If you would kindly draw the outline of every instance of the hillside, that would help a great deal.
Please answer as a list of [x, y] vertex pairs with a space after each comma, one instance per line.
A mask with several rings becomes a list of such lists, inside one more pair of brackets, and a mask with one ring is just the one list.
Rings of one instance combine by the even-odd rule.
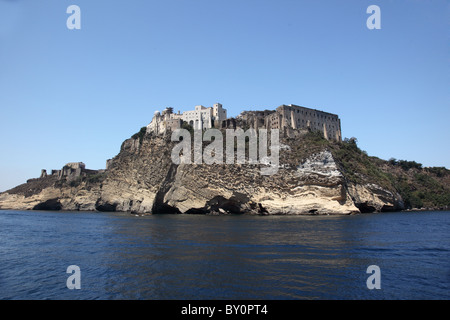
[[319, 133], [296, 130], [280, 137], [281, 144], [279, 168], [277, 174], [266, 176], [260, 174], [261, 165], [222, 164], [218, 165], [194, 164], [173, 164], [170, 155], [175, 143], [170, 141], [170, 135], [154, 136], [142, 130], [123, 142], [119, 154], [111, 160], [106, 172], [92, 173], [73, 179], [50, 176], [30, 180], [26, 183], [0, 194], [0, 209], [42, 210], [124, 211], [139, 214], [164, 213], [211, 214], [245, 213], [250, 214], [347, 214], [428, 208], [441, 209], [450, 207], [450, 173], [446, 168], [425, 168], [413, 161], [384, 160], [369, 156], [357, 146], [355, 138], [334, 143], [324, 139]]

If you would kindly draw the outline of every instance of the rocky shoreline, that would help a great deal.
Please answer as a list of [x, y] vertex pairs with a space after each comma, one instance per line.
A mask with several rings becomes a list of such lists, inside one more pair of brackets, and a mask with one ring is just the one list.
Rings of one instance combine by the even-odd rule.
[[[169, 135], [161, 136], [146, 135], [142, 138], [131, 138], [123, 142], [119, 155], [108, 161], [107, 171], [70, 171], [65, 175], [45, 175], [0, 194], [0, 209], [27, 210], [105, 211], [127, 212], [138, 215], [168, 213], [177, 214], [211, 214], [298, 215], [344, 215], [375, 212], [400, 211], [408, 209], [401, 194], [392, 186], [386, 183], [382, 184], [371, 178], [358, 173], [358, 177], [364, 177], [361, 182], [352, 181], [344, 168], [344, 163], [334, 159], [341, 145], [336, 142], [320, 141], [312, 134], [300, 134], [294, 139], [282, 135], [279, 170], [275, 175], [261, 176], [259, 165], [224, 164], [220, 165], [192, 164], [174, 164], [169, 156], [173, 146]], [[352, 172], [352, 177], [358, 172]]]

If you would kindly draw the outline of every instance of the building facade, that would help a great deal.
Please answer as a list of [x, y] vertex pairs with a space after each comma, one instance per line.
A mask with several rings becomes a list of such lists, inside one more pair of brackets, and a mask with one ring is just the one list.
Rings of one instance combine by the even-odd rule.
[[147, 127], [147, 133], [152, 132], [158, 134], [164, 133], [167, 130], [174, 130], [181, 127], [183, 121], [189, 124], [195, 129], [200, 130], [212, 128], [234, 128], [240, 123], [245, 123], [244, 127], [271, 129], [305, 129], [321, 132], [327, 140], [342, 141], [341, 130], [341, 124], [338, 115], [318, 110], [295, 105], [282, 105], [274, 110], [254, 111], [243, 111], [236, 119], [227, 117], [227, 112], [219, 102], [208, 108], [201, 105], [195, 106], [194, 110], [174, 114], [172, 108], [167, 108], [160, 114], [157, 110], [151, 122]]
[[322, 111], [294, 105], [283, 105], [277, 108], [277, 112], [280, 116], [278, 122], [281, 127], [289, 127], [295, 129], [305, 129], [309, 128], [313, 131], [318, 131], [322, 132], [325, 138], [329, 140], [342, 141], [341, 132], [341, 126], [339, 117], [337, 115]]
[[182, 112], [182, 115], [179, 111], [175, 115], [172, 108], [166, 108], [162, 113], [162, 114], [156, 111], [152, 120], [147, 127], [147, 133], [152, 132], [158, 134], [163, 133], [167, 130], [174, 130], [181, 127], [183, 121], [191, 125], [194, 129], [201, 130], [215, 127], [219, 127], [221, 122], [227, 119], [227, 112], [219, 102], [210, 107], [205, 107], [201, 105], [195, 106], [194, 110]]

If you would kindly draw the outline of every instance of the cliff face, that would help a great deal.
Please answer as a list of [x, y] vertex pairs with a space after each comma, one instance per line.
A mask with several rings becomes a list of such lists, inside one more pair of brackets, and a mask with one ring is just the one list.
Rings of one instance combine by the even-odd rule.
[[275, 175], [262, 176], [259, 165], [249, 165], [227, 164], [220, 165], [186, 164], [175, 165], [171, 159], [171, 152], [174, 145], [170, 140], [170, 136], [146, 136], [129, 139], [123, 143], [119, 154], [111, 160], [105, 173], [85, 177], [74, 182], [59, 180], [53, 176], [30, 180], [25, 184], [0, 194], [0, 209], [74, 210], [123, 211], [141, 214], [158, 213], [219, 214], [241, 213], [258, 214], [348, 214], [364, 212], [399, 210], [404, 208], [403, 200], [393, 185], [377, 183], [376, 179], [363, 178], [358, 183], [348, 177], [344, 163], [336, 160], [339, 156], [340, 144], [319, 139], [313, 134], [299, 134], [293, 138], [282, 138], [279, 169]]
[[[218, 166], [196, 165], [179, 165], [169, 187], [163, 198], [164, 203], [184, 213], [246, 213], [269, 214], [346, 214], [358, 212], [345, 188], [343, 177], [336, 169], [330, 153], [325, 151], [306, 160], [309, 162], [318, 162], [317, 168], [297, 168], [285, 167], [283, 163], [277, 173], [270, 176], [262, 176], [258, 166], [222, 165]], [[323, 162], [327, 162], [327, 166], [322, 166]]]

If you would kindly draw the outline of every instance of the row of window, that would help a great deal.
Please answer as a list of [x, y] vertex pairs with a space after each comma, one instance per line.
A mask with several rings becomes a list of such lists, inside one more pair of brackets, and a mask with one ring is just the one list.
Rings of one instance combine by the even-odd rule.
[[[195, 116], [194, 114], [188, 114], [183, 116], [183, 118], [192, 119], [197, 119], [199, 116], [196, 112]], [[206, 113], [203, 113], [200, 115], [202, 118], [206, 118], [210, 117], [210, 114]]]
[[296, 111], [298, 113], [305, 114], [303, 115], [308, 115], [316, 117], [320, 117], [322, 119], [326, 119], [334, 121], [336, 121], [336, 117], [328, 116], [321, 114], [320, 115], [320, 116], [315, 112], [299, 110], [298, 109], [296, 110], [291, 109], [291, 111]]

